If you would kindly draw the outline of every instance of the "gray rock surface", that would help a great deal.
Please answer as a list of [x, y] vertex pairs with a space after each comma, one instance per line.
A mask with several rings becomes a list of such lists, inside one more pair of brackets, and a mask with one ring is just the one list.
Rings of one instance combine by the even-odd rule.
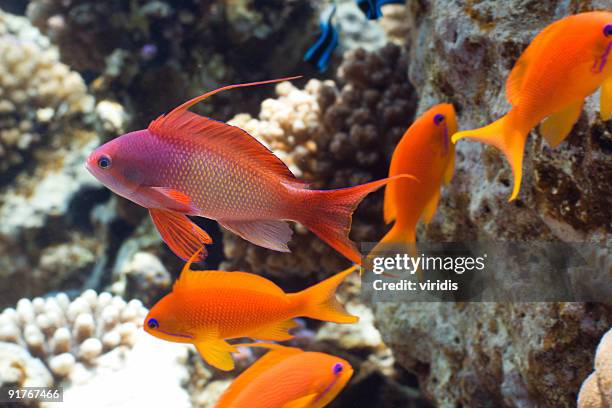
[[[507, 304], [481, 303], [454, 304], [436, 303], [375, 304], [376, 324], [399, 364], [418, 374], [424, 393], [438, 406], [473, 406], [574, 407], [580, 383], [591, 370], [595, 345], [602, 334], [612, 323], [612, 310], [604, 305], [569, 303], [529, 303]], [[418, 229], [418, 241], [522, 240], [582, 241], [604, 243], [610, 240], [612, 164], [610, 147], [611, 125], [598, 119], [598, 102], [591, 96], [572, 135], [556, 149], [552, 149], [533, 131], [526, 148], [523, 185], [518, 200], [508, 204], [512, 175], [499, 151], [474, 142], [460, 141], [457, 146], [457, 165], [454, 181], [443, 193], [440, 208], [431, 224]], [[460, 129], [467, 129], [482, 126], [506, 113], [509, 106], [505, 99], [504, 86], [507, 75], [520, 54], [537, 32], [553, 21], [568, 14], [609, 6], [609, 1], [535, 1], [513, 0], [508, 2], [488, 1], [450, 1], [410, 2], [408, 9], [411, 31], [409, 76], [420, 96], [418, 111], [422, 112], [437, 102], [453, 102], [458, 110]]]

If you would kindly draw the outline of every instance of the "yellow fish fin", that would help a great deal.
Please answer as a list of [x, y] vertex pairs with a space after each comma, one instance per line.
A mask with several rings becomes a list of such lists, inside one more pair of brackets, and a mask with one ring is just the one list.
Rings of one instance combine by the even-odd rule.
[[264, 278], [254, 274], [243, 272], [205, 271], [195, 271], [184, 268], [180, 276], [173, 286], [173, 291], [200, 289], [209, 288], [230, 287], [238, 289], [240, 288], [276, 296], [286, 296], [282, 289], [272, 282]]
[[600, 93], [600, 115], [602, 120], [607, 121], [612, 114], [612, 76], [604, 81], [601, 88]]
[[440, 196], [440, 190], [438, 190], [430, 199], [423, 211], [421, 215], [421, 219], [427, 224], [429, 223], [435, 214], [439, 202]]
[[288, 295], [291, 302], [299, 308], [301, 315], [319, 320], [340, 323], [354, 323], [358, 321], [359, 317], [348, 314], [336, 298], [336, 292], [337, 288], [345, 278], [356, 270], [356, 266], [352, 266], [347, 269], [309, 288], [297, 293]]
[[579, 118], [583, 105], [583, 100], [579, 100], [570, 104], [561, 110], [549, 116], [540, 124], [539, 129], [541, 134], [546, 140], [549, 145], [554, 148], [560, 144], [567, 136], [571, 131], [574, 125]]
[[516, 127], [512, 119], [514, 110], [513, 110], [498, 120], [486, 126], [472, 130], [460, 131], [452, 136], [453, 144], [461, 139], [466, 138], [474, 140], [494, 146], [501, 150], [509, 163], [513, 173], [514, 181], [513, 189], [509, 201], [515, 200], [519, 192], [522, 178], [522, 167], [525, 143], [529, 132], [520, 129]]
[[312, 393], [298, 399], [289, 402], [284, 404], [281, 408], [309, 408], [313, 406], [312, 404], [314, 403], [319, 394], [317, 393]]
[[293, 335], [289, 333], [289, 330], [299, 326], [296, 322], [291, 319], [283, 321], [272, 324], [248, 333], [247, 336], [258, 339], [274, 341], [284, 341], [293, 338]]
[[275, 344], [255, 343], [245, 343], [243, 344], [236, 344], [237, 347], [262, 347], [272, 349], [260, 358], [234, 380], [230, 386], [222, 395], [215, 406], [217, 408], [227, 408], [231, 407], [236, 398], [244, 388], [262, 373], [268, 370], [289, 356], [304, 352], [296, 348], [283, 346]]
[[234, 361], [230, 353], [236, 352], [236, 347], [227, 343], [225, 340], [217, 338], [210, 337], [194, 344], [198, 352], [205, 361], [212, 366], [224, 371], [229, 371], [234, 369]]

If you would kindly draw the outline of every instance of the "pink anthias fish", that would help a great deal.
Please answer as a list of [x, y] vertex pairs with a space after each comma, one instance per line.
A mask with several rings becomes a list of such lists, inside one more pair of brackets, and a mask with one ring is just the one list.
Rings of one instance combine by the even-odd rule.
[[[244, 130], [188, 111], [195, 104], [223, 90], [300, 78], [294, 77], [266, 81], [226, 86], [192, 99], [153, 121], [146, 129], [127, 133], [97, 148], [87, 159], [86, 167], [97, 179], [114, 192], [148, 209], [155, 225], [165, 241], [175, 254], [186, 260], [205, 244], [213, 242], [208, 234], [192, 222], [187, 216], [200, 216], [216, 220], [225, 228], [259, 246], [283, 252], [290, 252], [287, 244], [293, 232], [284, 220], [291, 220], [301, 223], [350, 260], [361, 265], [361, 255], [348, 236], [353, 212], [364, 197], [394, 179], [388, 178], [349, 188], [325, 191], [309, 189], [306, 183], [296, 178], [281, 160]], [[406, 174], [395, 177], [411, 177]], [[205, 250], [199, 260], [205, 257]]]

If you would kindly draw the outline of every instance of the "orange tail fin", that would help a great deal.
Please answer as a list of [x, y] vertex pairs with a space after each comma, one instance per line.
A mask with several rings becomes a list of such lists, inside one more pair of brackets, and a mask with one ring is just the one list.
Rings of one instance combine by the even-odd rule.
[[522, 168], [525, 143], [529, 130], [523, 130], [517, 127], [514, 119], [515, 115], [515, 111], [511, 110], [510, 112], [498, 120], [486, 126], [472, 130], [461, 131], [452, 135], [452, 142], [455, 143], [462, 138], [466, 138], [474, 140], [494, 146], [501, 150], [509, 163], [513, 173], [514, 183], [513, 190], [509, 201], [513, 201], [517, 196], [520, 189], [522, 177]]
[[418, 180], [412, 176], [403, 174], [353, 187], [327, 191], [317, 190], [304, 190], [309, 196], [306, 204], [307, 208], [301, 209], [303, 213], [298, 215], [297, 220], [335, 249], [354, 263], [361, 265], [361, 255], [354, 242], [350, 240], [348, 236], [350, 231], [353, 212], [365, 196], [383, 186], [393, 179], [400, 178], [410, 178]]
[[[394, 253], [407, 254], [415, 259], [417, 255], [416, 238], [415, 227], [402, 227], [397, 221], [388, 232], [370, 252], [367, 258], [368, 263], [367, 268], [371, 268], [371, 263], [376, 255], [383, 255], [385, 251], [389, 254]], [[401, 277], [391, 272], [383, 272], [382, 275], [391, 278], [397, 278]], [[422, 272], [418, 270], [419, 277], [422, 278]]]
[[336, 300], [336, 291], [338, 287], [346, 277], [356, 270], [357, 266], [353, 266], [309, 288], [297, 293], [288, 295], [299, 311], [300, 315], [324, 321], [339, 323], [354, 323], [358, 321], [359, 317], [348, 314], [340, 303]]

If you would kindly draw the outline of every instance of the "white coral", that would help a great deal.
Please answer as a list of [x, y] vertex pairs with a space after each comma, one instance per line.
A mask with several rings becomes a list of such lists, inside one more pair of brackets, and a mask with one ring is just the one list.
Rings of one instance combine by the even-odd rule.
[[53, 373], [59, 377], [70, 377], [79, 362], [89, 367], [95, 365], [97, 357], [118, 347], [132, 348], [136, 333], [148, 311], [138, 299], [126, 303], [122, 298], [105, 293], [98, 294], [92, 290], [88, 290], [71, 302], [64, 292], [49, 298], [22, 299], [17, 303], [16, 308], [7, 308], [0, 315], [0, 341], [15, 343], [27, 349], [32, 355], [42, 358]]

